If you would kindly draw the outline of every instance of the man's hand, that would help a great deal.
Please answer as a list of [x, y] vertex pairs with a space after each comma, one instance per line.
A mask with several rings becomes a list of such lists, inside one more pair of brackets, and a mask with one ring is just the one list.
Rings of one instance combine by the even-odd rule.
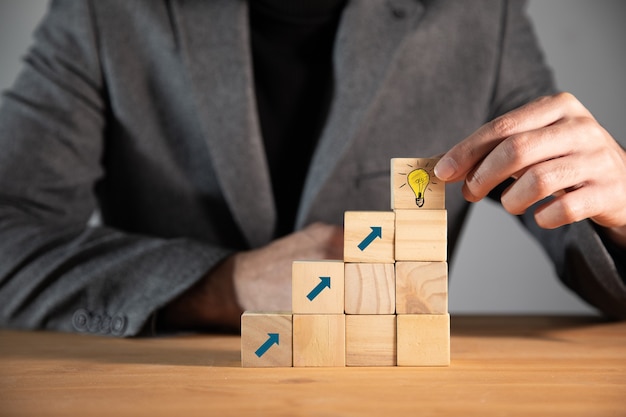
[[561, 93], [553, 96], [545, 96], [503, 115], [484, 125], [445, 154], [435, 168], [435, 173], [440, 179], [451, 182], [464, 180], [463, 193], [468, 201], [475, 202], [485, 197], [496, 185], [511, 177], [516, 180], [502, 195], [502, 206], [512, 214], [522, 214], [533, 204], [551, 195], [556, 197], [539, 207], [534, 214], [537, 224], [545, 228], [554, 228], [588, 218], [606, 228], [608, 236], [626, 248], [626, 152], [596, 120], [588, 110], [570, 93]]
[[343, 229], [338, 226], [317, 223], [311, 225], [300, 231], [282, 238], [260, 249], [240, 253], [235, 255], [234, 280], [235, 288], [239, 305], [245, 310], [268, 311], [291, 311], [291, 296], [292, 262], [296, 260], [343, 259]]
[[267, 311], [291, 311], [291, 295], [292, 261], [297, 260], [343, 259], [343, 228], [316, 222], [302, 230], [277, 240], [262, 248], [233, 254], [217, 266], [195, 285], [164, 308], [159, 317], [160, 326], [169, 329], [196, 329], [214, 326], [225, 326], [234, 329], [240, 327], [240, 316], [244, 310]]

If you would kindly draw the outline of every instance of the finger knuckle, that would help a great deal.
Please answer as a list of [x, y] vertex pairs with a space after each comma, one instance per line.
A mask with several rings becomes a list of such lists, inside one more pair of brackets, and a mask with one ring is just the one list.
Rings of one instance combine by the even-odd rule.
[[575, 119], [578, 127], [580, 131], [585, 133], [585, 136], [594, 140], [600, 139], [604, 137], [604, 131], [597, 121], [591, 117], [587, 116], [580, 116]]
[[507, 137], [511, 135], [517, 129], [518, 123], [516, 119], [512, 116], [508, 114], [504, 114], [494, 119], [490, 122], [490, 126], [493, 133], [499, 137]]
[[459, 143], [455, 148], [456, 153], [452, 156], [458, 160], [468, 159], [471, 160], [478, 160], [481, 156], [481, 152], [479, 148], [472, 143]]
[[565, 105], [577, 105], [579, 102], [575, 96], [570, 92], [566, 91], [561, 92], [557, 93], [553, 96], [555, 98], [554, 99]]
[[557, 100], [564, 102], [568, 102], [577, 101], [575, 97], [571, 92], [567, 91], [563, 91], [561, 92], [555, 93], [553, 97]]
[[502, 145], [502, 150], [507, 160], [513, 163], [517, 164], [522, 163], [526, 160], [527, 156], [531, 150], [532, 146], [530, 141], [527, 135], [515, 135], [508, 140], [504, 141]]
[[593, 158], [597, 161], [598, 174], [609, 172], [619, 172], [619, 169], [623, 162], [619, 156], [607, 149], [604, 149], [596, 153]]
[[470, 191], [475, 191], [476, 189], [481, 187], [485, 185], [487, 181], [487, 178], [483, 174], [479, 168], [471, 173], [468, 179], [468, 187], [470, 187]]
[[590, 198], [577, 196], [575, 197], [569, 194], [567, 198], [563, 198], [561, 204], [561, 210], [564, 221], [569, 224], [570, 223], [578, 222], [584, 218], [584, 214], [593, 211], [593, 203]]
[[551, 182], [549, 178], [550, 175], [544, 170], [540, 168], [535, 168], [533, 169], [529, 169], [526, 174], [531, 185], [531, 188], [543, 194], [547, 191], [549, 187]]
[[570, 92], [565, 91], [555, 94], [554, 98], [559, 102], [561, 106], [579, 112], [583, 111], [587, 114], [586, 108], [582, 104], [576, 97], [575, 95]]
[[530, 189], [531, 189], [537, 198], [541, 198], [550, 195], [553, 191], [553, 185], [555, 181], [555, 176], [553, 172], [537, 167], [528, 170], [526, 174], [531, 185]]
[[509, 213], [515, 215], [522, 214], [523, 210], [520, 206], [520, 204], [512, 198], [510, 198], [503, 196], [500, 201], [504, 209]]

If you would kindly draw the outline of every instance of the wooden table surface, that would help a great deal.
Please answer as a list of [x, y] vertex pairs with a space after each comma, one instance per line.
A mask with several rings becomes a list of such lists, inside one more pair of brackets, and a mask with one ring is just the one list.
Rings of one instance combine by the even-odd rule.
[[451, 316], [451, 366], [441, 368], [240, 368], [240, 337], [229, 335], [183, 335], [172, 337], [126, 339], [41, 332], [0, 331], [0, 416], [109, 416], [247, 416], [390, 416], [394, 415], [445, 416], [626, 416], [626, 322], [607, 322], [591, 317]]

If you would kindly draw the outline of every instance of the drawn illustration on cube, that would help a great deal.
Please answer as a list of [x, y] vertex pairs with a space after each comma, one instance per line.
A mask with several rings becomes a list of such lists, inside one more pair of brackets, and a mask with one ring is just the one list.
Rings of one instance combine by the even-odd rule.
[[292, 367], [292, 362], [292, 312], [261, 312], [245, 311], [241, 317], [241, 359], [242, 367]]
[[395, 214], [391, 211], [345, 211], [344, 216], [344, 262], [371, 262], [394, 263], [394, 257], [395, 225]]
[[296, 314], [340, 314], [344, 312], [344, 262], [340, 260], [301, 260], [292, 262], [292, 312]]
[[442, 209], [445, 205], [445, 193], [444, 182], [439, 180], [434, 173], [434, 167], [439, 159], [432, 158], [392, 158], [391, 163], [391, 176], [392, 188], [391, 192], [392, 202], [392, 208], [397, 209]]
[[280, 334], [278, 333], [268, 333], [268, 339], [254, 352], [257, 357], [260, 358], [274, 345], [280, 345]]
[[412, 190], [415, 195], [415, 202], [418, 207], [423, 207], [425, 199], [425, 193], [428, 186], [430, 182], [430, 176], [428, 172], [422, 168], [418, 168], [410, 172], [407, 176], [407, 183]]
[[292, 261], [292, 309], [288, 312], [243, 312], [241, 322], [241, 367], [450, 366], [450, 315], [448, 311], [447, 215], [445, 204], [445, 182], [437, 178], [434, 171], [438, 158], [392, 158], [390, 171], [391, 211], [344, 211], [344, 259], [302, 259]]

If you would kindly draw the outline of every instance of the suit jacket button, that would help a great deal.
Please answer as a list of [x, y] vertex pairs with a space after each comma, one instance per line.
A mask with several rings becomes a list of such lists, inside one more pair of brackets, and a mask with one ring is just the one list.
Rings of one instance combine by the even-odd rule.
[[100, 333], [106, 334], [110, 333], [111, 329], [111, 325], [112, 319], [110, 316], [107, 315], [102, 318], [102, 320], [100, 324]]
[[118, 316], [120, 315], [116, 316], [111, 319], [110, 328], [110, 332], [114, 335], [119, 336], [123, 334], [125, 330], [127, 323], [127, 319], [123, 316]]
[[72, 318], [72, 323], [75, 330], [82, 332], [84, 332], [88, 330], [90, 319], [90, 314], [87, 310], [83, 309], [78, 309], [74, 314]]
[[92, 315], [88, 325], [88, 330], [93, 333], [96, 333], [100, 331], [100, 325], [102, 321], [102, 316], [95, 314], [96, 315]]

